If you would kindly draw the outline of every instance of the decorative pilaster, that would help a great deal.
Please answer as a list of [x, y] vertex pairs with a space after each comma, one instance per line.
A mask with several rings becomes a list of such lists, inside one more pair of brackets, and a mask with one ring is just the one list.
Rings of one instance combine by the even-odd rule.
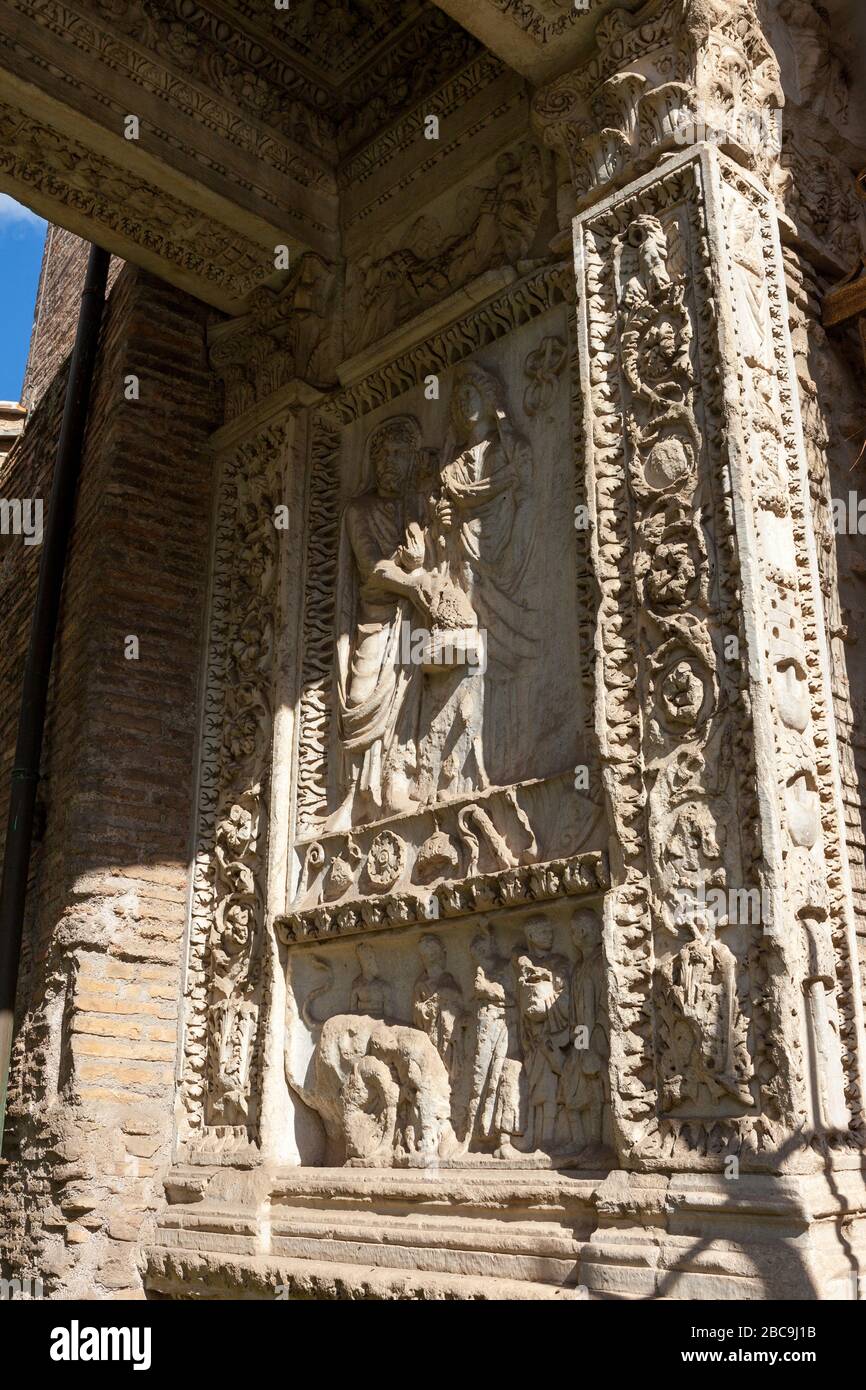
[[261, 1088], [260, 1018], [267, 980], [265, 930], [269, 784], [274, 713], [274, 669], [279, 568], [279, 534], [273, 522], [280, 493], [286, 426], [277, 424], [259, 432], [234, 449], [224, 460], [218, 498], [211, 589], [210, 639], [205, 678], [197, 836], [189, 930], [182, 1092], [186, 1117], [179, 1137], [215, 1149], [244, 1147], [258, 1139], [257, 1101]]
[[613, 833], [613, 886], [606, 921], [614, 1117], [620, 1159], [630, 1166], [718, 1167], [731, 1154], [754, 1166], [803, 1165], [810, 1149], [849, 1150], [861, 1140], [861, 1018], [841, 796], [819, 584], [775, 212], [768, 194], [740, 167], [706, 144], [680, 156], [575, 219], [588, 482], [593, 518], [594, 560], [601, 596], [597, 636], [598, 726]]

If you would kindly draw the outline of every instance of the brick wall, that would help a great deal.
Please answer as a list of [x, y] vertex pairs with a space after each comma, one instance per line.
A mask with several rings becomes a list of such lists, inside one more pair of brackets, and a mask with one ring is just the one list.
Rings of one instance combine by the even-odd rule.
[[[22, 390], [22, 403], [32, 410], [62, 367], [72, 348], [76, 329], [80, 293], [84, 279], [89, 251], [89, 244], [69, 231], [49, 224], [35, 303], [33, 328]], [[117, 257], [111, 258], [107, 285], [110, 289], [124, 263]]]
[[[128, 265], [117, 275], [106, 309], [54, 667], [44, 761], [45, 834], [35, 854], [23, 957], [4, 1197], [7, 1265], [42, 1277], [47, 1291], [72, 1296], [139, 1297], [134, 1245], [161, 1192], [158, 1179], [168, 1160], [191, 831], [195, 746], [209, 546], [212, 463], [206, 440], [221, 418], [221, 400], [205, 361], [204, 332], [209, 309]], [[0, 607], [6, 628], [0, 650], [0, 816], [4, 816], [20, 679], [38, 552], [9, 548], [0, 566]], [[10, 453], [2, 482], [7, 495], [46, 495], [62, 402], [63, 373], [42, 394], [21, 443]], [[132, 372], [140, 378], [140, 401], [124, 400], [123, 379]], [[138, 638], [139, 660], [126, 660], [127, 637]]]

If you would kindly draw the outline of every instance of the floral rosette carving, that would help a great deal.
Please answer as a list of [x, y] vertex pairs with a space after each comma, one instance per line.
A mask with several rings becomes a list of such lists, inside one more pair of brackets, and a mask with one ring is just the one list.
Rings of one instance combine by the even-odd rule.
[[392, 832], [386, 830], [377, 835], [370, 846], [366, 866], [366, 873], [371, 883], [380, 890], [386, 890], [392, 887], [405, 870], [406, 862], [406, 847], [402, 840]]

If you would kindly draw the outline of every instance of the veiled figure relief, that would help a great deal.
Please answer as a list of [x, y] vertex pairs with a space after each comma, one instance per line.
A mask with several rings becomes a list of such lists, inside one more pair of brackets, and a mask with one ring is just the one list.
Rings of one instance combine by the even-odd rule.
[[365, 455], [361, 490], [344, 510], [338, 563], [337, 658], [339, 741], [345, 799], [329, 825], [331, 829], [411, 808], [411, 792], [420, 715], [421, 673], [418, 667], [400, 663], [402, 630], [414, 609], [423, 616], [430, 591], [425, 570], [413, 568], [407, 547], [423, 542], [423, 528], [428, 518], [428, 495], [423, 488], [420, 427], [414, 417], [396, 415], [370, 435]]
[[335, 832], [507, 782], [508, 743], [519, 743], [517, 679], [522, 666], [537, 655], [528, 577], [535, 537], [531, 451], [509, 420], [500, 383], [491, 373], [472, 363], [456, 372], [448, 431], [437, 467], [422, 444], [420, 425], [411, 415], [397, 415], [379, 424], [367, 441], [360, 490], [343, 512], [338, 564], [337, 727], [341, 802], [324, 827]]

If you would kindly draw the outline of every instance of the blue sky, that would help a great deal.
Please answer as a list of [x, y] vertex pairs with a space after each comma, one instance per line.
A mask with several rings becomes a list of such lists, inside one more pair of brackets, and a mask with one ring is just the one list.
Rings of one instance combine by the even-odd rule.
[[0, 335], [0, 400], [17, 401], [20, 396], [33, 318], [38, 278], [47, 223], [5, 194], [0, 193], [0, 301], [3, 305], [3, 331]]

